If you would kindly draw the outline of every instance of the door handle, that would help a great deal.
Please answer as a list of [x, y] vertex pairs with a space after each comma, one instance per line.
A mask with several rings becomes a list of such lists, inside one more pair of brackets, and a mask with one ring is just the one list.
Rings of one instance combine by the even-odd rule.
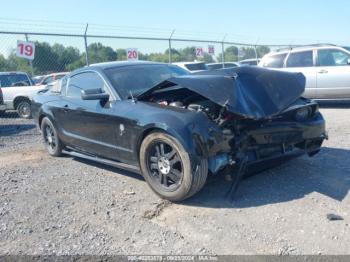
[[328, 73], [328, 71], [323, 69], [317, 72], [321, 74]]

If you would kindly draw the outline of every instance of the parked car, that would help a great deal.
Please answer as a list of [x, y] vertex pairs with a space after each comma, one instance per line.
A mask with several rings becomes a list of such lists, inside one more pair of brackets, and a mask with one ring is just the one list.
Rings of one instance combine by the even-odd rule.
[[173, 64], [182, 68], [190, 72], [196, 72], [208, 70], [208, 69], [207, 65], [203, 62], [175, 62]]
[[3, 100], [3, 106], [0, 107], [0, 110], [4, 111], [9, 110], [17, 110], [20, 117], [25, 118], [31, 118], [31, 100], [34, 94], [41, 90], [45, 88], [45, 86], [34, 86], [32, 81], [30, 77], [26, 73], [20, 72], [0, 72], [0, 86], [2, 90]]
[[163, 198], [173, 201], [180, 201], [197, 193], [204, 185], [209, 171], [214, 174], [220, 172], [236, 172], [238, 180], [243, 174], [255, 172], [278, 164], [288, 159], [307, 153], [310, 157], [318, 152], [325, 137], [325, 122], [316, 103], [300, 97], [304, 90], [305, 79], [302, 74], [282, 72], [255, 67], [239, 67], [225, 70], [209, 71], [212, 75], [194, 75], [174, 65], [146, 62], [111, 62], [93, 65], [74, 71], [49, 90], [41, 91], [34, 97], [33, 106], [34, 119], [40, 129], [49, 154], [55, 156], [66, 154], [96, 161], [141, 173], [153, 191]]
[[230, 68], [239, 66], [239, 64], [235, 62], [227, 62], [223, 63], [210, 63], [206, 64], [209, 70], [213, 70], [225, 68]]
[[239, 61], [240, 66], [254, 66], [258, 65], [261, 59], [258, 59], [255, 58], [251, 59], [246, 59]]
[[61, 72], [59, 73], [55, 73], [49, 74], [43, 77], [36, 85], [46, 85], [58, 80], [62, 78], [69, 73], [67, 72]]
[[305, 97], [318, 99], [350, 99], [350, 51], [342, 47], [328, 44], [318, 44], [315, 45], [283, 49], [272, 52], [264, 56], [259, 66], [292, 72], [302, 72], [306, 78], [306, 87], [304, 95]]
[[43, 79], [45, 76], [46, 75], [40, 75], [32, 77], [33, 83], [36, 85], [40, 83]]

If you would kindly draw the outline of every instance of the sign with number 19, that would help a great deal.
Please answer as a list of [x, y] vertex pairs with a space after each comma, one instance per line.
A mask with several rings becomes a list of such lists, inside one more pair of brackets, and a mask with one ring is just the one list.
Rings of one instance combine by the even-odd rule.
[[34, 58], [35, 50], [35, 44], [32, 42], [28, 42], [19, 40], [17, 41], [17, 45], [16, 56], [18, 57], [25, 58], [31, 60], [35, 59]]

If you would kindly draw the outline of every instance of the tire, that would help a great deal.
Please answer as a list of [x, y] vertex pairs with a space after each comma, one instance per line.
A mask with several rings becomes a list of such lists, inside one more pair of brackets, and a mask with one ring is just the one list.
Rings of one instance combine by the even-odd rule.
[[31, 104], [29, 100], [28, 99], [25, 99], [21, 100], [17, 103], [16, 108], [18, 114], [21, 118], [30, 119], [32, 115], [31, 108]]
[[48, 152], [51, 156], [55, 156], [57, 157], [62, 155], [62, 151], [64, 147], [63, 144], [59, 138], [56, 129], [48, 117], [44, 117], [41, 123], [41, 132], [46, 148]]
[[200, 163], [196, 165], [192, 162], [189, 155], [178, 141], [173, 137], [165, 133], [159, 132], [154, 132], [147, 136], [143, 141], [141, 145], [139, 155], [141, 171], [145, 179], [153, 191], [162, 198], [172, 201], [180, 201], [190, 197], [199, 191], [204, 185], [206, 181], [208, 173], [208, 166], [207, 159], [202, 159]]

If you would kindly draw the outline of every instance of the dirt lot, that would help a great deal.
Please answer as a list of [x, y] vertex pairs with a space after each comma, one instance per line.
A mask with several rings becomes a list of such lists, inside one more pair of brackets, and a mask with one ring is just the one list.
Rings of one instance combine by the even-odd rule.
[[[181, 254], [350, 254], [350, 119], [350, 107], [321, 108], [326, 120], [330, 139], [325, 142], [322, 152], [313, 158], [303, 157], [245, 180], [241, 183], [233, 203], [227, 202], [224, 196], [230, 185], [221, 177], [213, 177], [198, 195], [180, 204], [171, 204], [156, 197], [139, 175], [69, 157], [52, 158], [44, 151], [39, 133], [31, 120], [22, 120], [9, 113], [0, 119], [0, 254]], [[340, 215], [344, 220], [329, 220], [327, 214]]]

